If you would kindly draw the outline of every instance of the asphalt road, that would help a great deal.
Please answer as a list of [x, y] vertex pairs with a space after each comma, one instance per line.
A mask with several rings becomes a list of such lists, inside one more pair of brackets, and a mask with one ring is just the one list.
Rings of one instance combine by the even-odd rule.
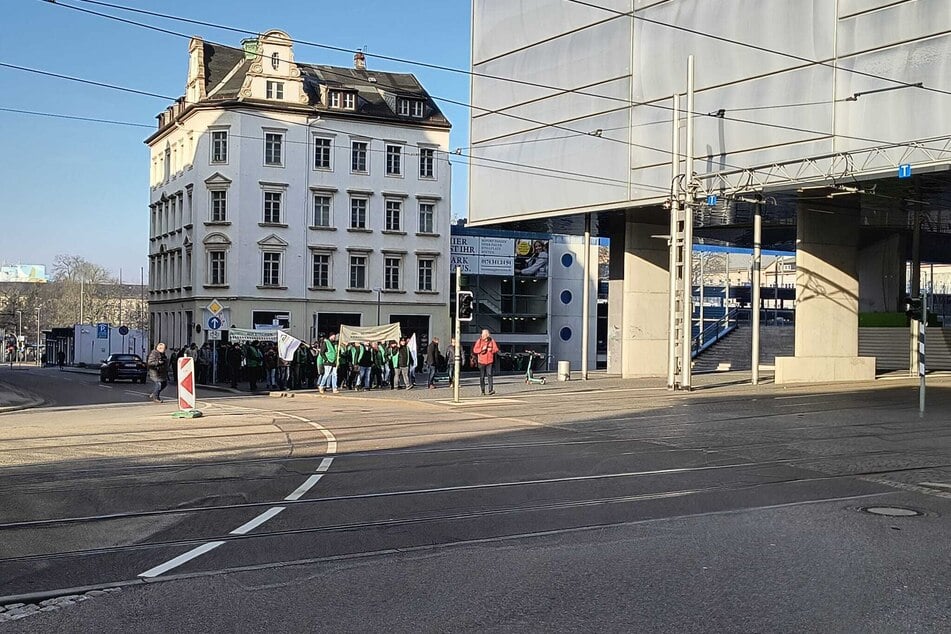
[[[57, 406], [0, 416], [0, 605], [37, 604], [51, 597], [114, 586], [122, 591], [80, 600], [0, 625], [14, 631], [377, 631], [948, 631], [951, 625], [951, 425], [951, 384], [933, 380], [927, 417], [917, 417], [914, 387], [899, 380], [862, 389], [723, 386], [676, 395], [645, 382], [610, 380], [531, 387], [507, 382], [493, 399], [469, 398], [460, 406], [447, 405], [448, 390], [276, 398], [219, 395], [202, 400], [204, 419], [171, 419], [175, 406], [144, 403], [144, 386], [101, 388], [96, 377], [47, 370], [17, 376]], [[880, 517], [861, 510], [870, 506], [897, 506], [921, 512], [915, 517]]]

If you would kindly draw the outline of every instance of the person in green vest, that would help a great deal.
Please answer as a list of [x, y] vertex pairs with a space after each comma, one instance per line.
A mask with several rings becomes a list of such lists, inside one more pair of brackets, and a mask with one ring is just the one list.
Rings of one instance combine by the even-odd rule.
[[257, 381], [263, 365], [263, 355], [260, 349], [258, 341], [254, 341], [246, 345], [244, 351], [247, 375], [249, 383], [249, 390], [254, 393], [257, 389]]
[[332, 388], [333, 393], [339, 393], [337, 381], [337, 361], [338, 357], [337, 350], [337, 338], [336, 334], [332, 334], [321, 342], [320, 355], [324, 370], [319, 383], [319, 391], [322, 395], [328, 386]]

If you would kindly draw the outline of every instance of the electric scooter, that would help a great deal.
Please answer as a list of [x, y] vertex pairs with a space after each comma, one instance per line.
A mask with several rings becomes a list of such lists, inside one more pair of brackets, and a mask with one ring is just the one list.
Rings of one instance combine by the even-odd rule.
[[532, 367], [535, 359], [538, 358], [544, 358], [545, 355], [530, 350], [526, 350], [527, 359], [525, 381], [526, 384], [540, 384], [544, 385], [547, 379], [543, 376], [538, 377], [534, 376]]

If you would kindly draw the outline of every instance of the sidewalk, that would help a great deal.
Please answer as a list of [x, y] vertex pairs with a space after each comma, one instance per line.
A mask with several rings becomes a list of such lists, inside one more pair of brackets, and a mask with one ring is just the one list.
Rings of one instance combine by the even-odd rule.
[[37, 396], [18, 389], [0, 381], [0, 413], [2, 413], [37, 407], [43, 404], [43, 400]]

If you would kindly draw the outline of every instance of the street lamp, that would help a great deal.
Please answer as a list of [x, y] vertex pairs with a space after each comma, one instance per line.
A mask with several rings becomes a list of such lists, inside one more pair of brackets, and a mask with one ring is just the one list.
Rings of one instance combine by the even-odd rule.
[[36, 337], [35, 360], [37, 366], [41, 365], [40, 358], [41, 360], [39, 347], [40, 341], [40, 308], [38, 307], [34, 310], [36, 310]]
[[17, 351], [16, 356], [18, 362], [22, 362], [22, 311], [17, 309], [18, 320], [17, 343], [16, 349]]
[[382, 288], [378, 287], [373, 289], [377, 294], [377, 326], [381, 326], [381, 296]]

